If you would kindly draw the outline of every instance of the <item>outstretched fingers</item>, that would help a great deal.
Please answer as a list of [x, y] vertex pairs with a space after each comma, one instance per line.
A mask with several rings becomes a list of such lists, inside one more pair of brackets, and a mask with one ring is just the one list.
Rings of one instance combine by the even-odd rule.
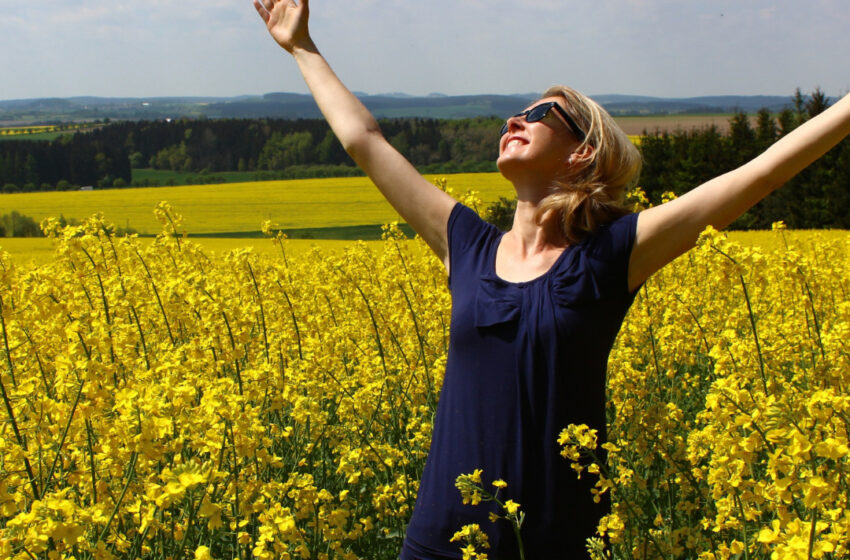
[[311, 45], [308, 28], [308, 15], [309, 9], [307, 0], [251, 0], [257, 12], [263, 20], [268, 30], [277, 43], [291, 54], [300, 45]]
[[270, 12], [268, 8], [263, 4], [257, 0], [253, 0], [253, 4], [256, 10], [262, 19], [267, 23], [270, 17]]

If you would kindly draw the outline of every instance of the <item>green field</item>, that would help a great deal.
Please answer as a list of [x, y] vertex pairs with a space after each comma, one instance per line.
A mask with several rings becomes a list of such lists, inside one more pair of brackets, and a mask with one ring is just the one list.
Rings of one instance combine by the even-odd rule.
[[[280, 229], [293, 231], [297, 236], [316, 238], [357, 238], [362, 236], [353, 229], [327, 233], [320, 230], [370, 226], [376, 232], [381, 224], [400, 219], [367, 177], [339, 178], [314, 179], [148, 188], [6, 194], [0, 197], [0, 214], [16, 211], [39, 221], [45, 218], [62, 216], [79, 220], [100, 212], [118, 227], [131, 228], [142, 234], [157, 234], [161, 228], [152, 211], [160, 201], [168, 201], [175, 210], [184, 216], [184, 229], [191, 235], [215, 235], [227, 237], [258, 237], [263, 222], [270, 219]], [[459, 193], [474, 189], [485, 203], [513, 194], [512, 186], [497, 173], [447, 175], [448, 187]], [[441, 176], [428, 176], [429, 180], [436, 180]]]
[[[257, 181], [258, 171], [220, 171], [207, 173], [174, 171], [145, 168], [134, 169], [132, 171], [132, 180], [134, 184], [142, 184], [147, 181], [154, 185], [181, 185], [244, 182]], [[208, 178], [212, 180], [205, 181]]]

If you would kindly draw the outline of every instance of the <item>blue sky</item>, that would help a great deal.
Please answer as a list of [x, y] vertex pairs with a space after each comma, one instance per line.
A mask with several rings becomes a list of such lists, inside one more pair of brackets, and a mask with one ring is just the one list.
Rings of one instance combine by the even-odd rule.
[[[320, 49], [351, 89], [371, 93], [391, 92], [464, 94], [537, 92], [554, 83], [566, 83], [590, 94], [616, 93], [678, 97], [730, 94], [791, 95], [797, 86], [807, 92], [819, 86], [832, 96], [850, 91], [850, 3], [846, 0], [510, 0], [311, 0], [312, 33]], [[54, 0], [43, 2], [0, 0], [0, 99], [79, 96], [225, 96], [283, 91], [307, 92], [291, 59], [271, 41], [249, 0], [143, 0], [137, 3], [108, 0]]]

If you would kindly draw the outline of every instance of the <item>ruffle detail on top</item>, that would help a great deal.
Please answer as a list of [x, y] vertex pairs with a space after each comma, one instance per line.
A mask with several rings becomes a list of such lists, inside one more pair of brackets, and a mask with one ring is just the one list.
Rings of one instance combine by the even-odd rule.
[[558, 259], [551, 269], [539, 277], [527, 282], [516, 283], [507, 281], [493, 274], [482, 275], [477, 289], [474, 313], [474, 323], [476, 327], [487, 327], [519, 320], [523, 304], [523, 292], [527, 290], [548, 290], [555, 305], [569, 307], [600, 299], [603, 294], [593, 272], [593, 259], [588, 259], [584, 252], [585, 247], [581, 245], [566, 249], [570, 253]]
[[475, 327], [488, 327], [516, 320], [520, 317], [520, 309], [522, 302], [522, 294], [520, 285], [508, 282], [496, 276], [483, 276], [480, 280], [476, 296], [475, 311]]

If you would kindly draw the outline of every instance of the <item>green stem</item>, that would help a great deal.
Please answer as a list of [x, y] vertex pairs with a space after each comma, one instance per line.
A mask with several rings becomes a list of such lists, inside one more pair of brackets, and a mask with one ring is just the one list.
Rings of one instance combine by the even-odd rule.
[[121, 493], [105, 526], [98, 537], [98, 541], [102, 541], [106, 535], [116, 515], [127, 492], [129, 486], [135, 475], [135, 467], [138, 456], [138, 451], [134, 451], [132, 455], [125, 482]]
[[524, 545], [522, 540], [520, 528], [519, 528], [518, 524], [512, 523], [512, 526], [517, 540], [519, 551], [520, 556], [520, 560], [525, 560], [525, 554]]
[[747, 305], [748, 313], [756, 347], [759, 364], [759, 370], [765, 393], [769, 393], [766, 379], [766, 375], [764, 361], [759, 339], [757, 327], [751, 301], [743, 275], [739, 275]]
[[264, 309], [260, 289], [253, 270], [249, 262], [246, 261], [246, 265], [254, 286], [260, 311], [260, 315], [262, 326], [266, 363], [269, 363], [269, 345]]
[[744, 512], [743, 507], [739, 494], [736, 492], [734, 495], [734, 499], [739, 511], [739, 514], [741, 518], [741, 525], [742, 537], [744, 545], [744, 559], [749, 560], [749, 550], [748, 537], [746, 527], [746, 520]]
[[[2, 379], [2, 375], [0, 375], [0, 391], [18, 444], [25, 453], [27, 452], [27, 445], [21, 434], [14, 414], [14, 410]], [[3, 307], [2, 298], [0, 298], [0, 325], [3, 331], [4, 345], [8, 369], [13, 385], [16, 385], [14, 376], [14, 372], [8, 340], [6, 324], [3, 318]], [[29, 478], [34, 499], [40, 496], [33, 471], [30, 463], [28, 457], [24, 454], [23, 458], [25, 469]]]
[[147, 348], [143, 330], [140, 323], [139, 317], [134, 305], [130, 304], [130, 309], [135, 323], [139, 332], [140, 338], [140, 342], [142, 347], [144, 360], [146, 365], [146, 369], [150, 370], [151, 367]]
[[816, 525], [818, 518], [818, 511], [816, 508], [812, 513], [811, 525], [809, 539], [808, 548], [808, 552], [807, 556], [808, 560], [812, 560], [813, 556], [813, 550], [816, 537]]
[[171, 215], [170, 212], [164, 212], [167, 218], [170, 225], [171, 225], [172, 235], [176, 241], [177, 247], [179, 251], [183, 251], [182, 250], [180, 239], [181, 236], [177, 233], [175, 224]]
[[[742, 273], [739, 272], [738, 276], [743, 289], [744, 296], [747, 306], [749, 319], [755, 342], [759, 364], [759, 370], [765, 393], [769, 393], [766, 379], [766, 375], [764, 361], [759, 339], [755, 316], [745, 280]], [[738, 267], [739, 265], [736, 260], [726, 253], [713, 245], [711, 248], [725, 257]]]
[[63, 446], [70, 428], [75, 412], [81, 398], [84, 386], [85, 386], [85, 379], [80, 382], [80, 385], [78, 391], [70, 412], [60, 440], [58, 448], [49, 472], [44, 482], [44, 487], [40, 496], [43, 500], [49, 489], [56, 467], [61, 456]]
[[149, 280], [159, 307], [163, 317], [170, 341], [174, 346], [175, 340], [166, 313], [157, 288], [150, 271], [144, 259], [138, 249], [138, 248], [133, 247], [146, 272], [146, 274]]
[[[225, 311], [221, 311], [228, 333], [231, 344], [231, 348], [235, 351], [236, 348], [234, 336], [228, 319]], [[243, 391], [243, 385], [241, 375], [241, 371], [238, 360], [234, 358], [235, 373], [239, 389], [240, 396], [244, 394]], [[244, 409], [244, 403], [243, 406]]]
[[[27, 446], [19, 430], [12, 405], [2, 380], [2, 375], [0, 375], [0, 393], [2, 393], [2, 397], [18, 444], [25, 453], [27, 452]], [[23, 458], [25, 469], [28, 475], [34, 499], [40, 496], [33, 471], [28, 458], [25, 454]]]
[[96, 469], [93, 447], [92, 427], [90, 421], [86, 418], [85, 423], [87, 435], [87, 439], [90, 461], [90, 466], [92, 485], [92, 503], [97, 504]]
[[421, 333], [417, 317], [410, 299], [406, 291], [400, 282], [399, 287], [405, 299], [413, 321], [414, 329], [418, 342], [420, 350], [420, 354], [424, 369], [427, 393], [429, 404], [433, 405], [435, 401], [435, 396], [432, 384], [429, 365], [428, 364], [424, 338]]
[[11, 358], [11, 352], [8, 338], [7, 329], [3, 315], [4, 306], [3, 303], [2, 298], [0, 298], [0, 327], [2, 327], [3, 338], [6, 360], [8, 369], [13, 386], [17, 387], [17, 384], [14, 373], [14, 367]]
[[27, 329], [23, 328], [22, 330], [33, 349], [33, 354], [36, 359], [39, 369], [45, 392], [49, 398], [53, 399], [54, 397], [50, 387], [41, 357], [38, 351], [38, 348]]
[[654, 366], [656, 371], [656, 376], [661, 377], [660, 367], [658, 359], [658, 352], [652, 322], [652, 316], [650, 306], [650, 301], [647, 284], [644, 284], [644, 294], [646, 301], [646, 306], [647, 316], [649, 320], [649, 334], [652, 352]]
[[291, 299], [281, 283], [277, 281], [279, 287], [280, 287], [288, 306], [293, 323], [296, 336], [296, 343], [297, 341], [299, 359], [303, 360], [303, 356], [301, 338], [298, 322]]

